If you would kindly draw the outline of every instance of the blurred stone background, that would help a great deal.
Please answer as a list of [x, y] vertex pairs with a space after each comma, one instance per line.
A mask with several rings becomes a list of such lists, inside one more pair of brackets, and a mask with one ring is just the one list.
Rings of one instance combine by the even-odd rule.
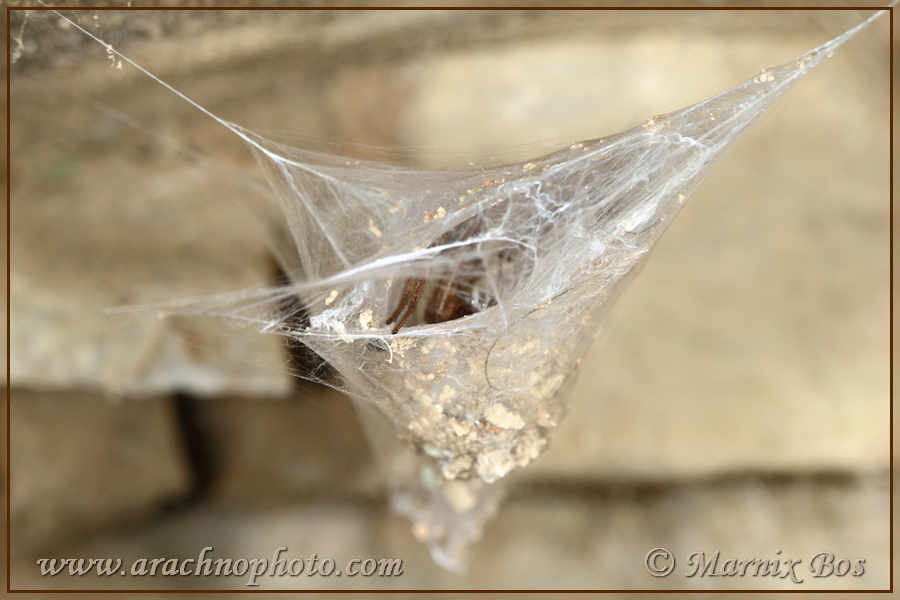
[[[403, 558], [402, 578], [286, 578], [263, 581], [261, 589], [562, 589], [886, 589], [889, 584], [889, 275], [890, 220], [888, 23], [880, 22], [819, 67], [747, 133], [695, 194], [621, 299], [582, 367], [574, 407], [545, 456], [509, 477], [510, 497], [486, 532], [465, 577], [442, 572], [386, 503], [384, 486], [347, 399], [326, 388], [291, 378], [282, 341], [207, 318], [159, 318], [152, 309], [110, 314], [103, 309], [208, 296], [270, 281], [277, 270], [248, 208], [254, 192], [161, 142], [152, 132], [168, 136], [236, 172], [262, 178], [248, 150], [221, 126], [134, 69], [112, 67], [106, 51], [48, 12], [12, 13], [11, 126], [10, 286], [11, 588], [244, 588], [245, 578], [41, 578], [34, 561], [39, 557], [195, 558], [206, 545], [219, 557], [267, 557], [284, 545], [290, 557]], [[373, 146], [399, 147], [412, 165], [439, 166], [528, 158], [581, 139], [600, 137], [706, 98], [823, 43], [859, 20], [855, 12], [440, 11], [168, 12], [84, 11], [79, 23], [218, 116], [255, 129], [296, 133], [298, 145], [341, 143], [339, 149], [378, 156]], [[724, 557], [801, 557], [804, 584], [770, 578], [686, 578], [688, 554], [720, 550]], [[867, 562], [863, 577], [812, 578], [806, 566], [820, 551]], [[648, 576], [643, 557], [655, 546], [672, 549], [680, 566], [667, 578]], [[140, 128], [128, 127], [115, 111], [127, 114]]]

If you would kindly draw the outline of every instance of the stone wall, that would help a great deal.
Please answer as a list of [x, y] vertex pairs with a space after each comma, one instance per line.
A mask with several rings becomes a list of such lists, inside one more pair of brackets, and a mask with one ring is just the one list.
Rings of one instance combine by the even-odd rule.
[[[487, 531], [467, 577], [442, 572], [385, 503], [385, 488], [347, 400], [335, 391], [291, 378], [282, 340], [205, 316], [159, 318], [152, 306], [271, 282], [277, 267], [253, 218], [254, 194], [200, 159], [179, 153], [161, 138], [173, 139], [235, 172], [261, 178], [250, 153], [220, 125], [129, 66], [117, 70], [103, 49], [45, 11], [10, 20], [23, 50], [11, 72], [10, 377], [12, 587], [245, 587], [242, 578], [73, 580], [37, 576], [37, 556], [191, 557], [210, 545], [222, 556], [270, 556], [277, 547], [338, 558], [401, 556], [405, 573], [401, 579], [292, 579], [264, 583], [264, 587], [448, 588], [875, 589], [888, 587], [889, 361], [889, 204], [887, 28], [884, 22], [825, 62], [748, 132], [695, 194], [615, 308], [581, 368], [573, 409], [547, 454], [510, 478], [511, 497]], [[376, 146], [398, 147], [413, 165], [438, 166], [533, 157], [573, 141], [610, 134], [709, 96], [829, 40], [853, 21], [853, 14], [508, 11], [215, 13], [81, 13], [80, 23], [216, 115], [255, 129], [297, 132], [296, 143], [378, 156]], [[820, 550], [867, 561], [865, 576], [821, 579], [723, 578], [649, 577], [642, 562], [648, 550], [668, 546], [684, 565], [691, 550], [733, 556], [810, 557]], [[107, 311], [120, 306], [146, 306], [145, 310]]]

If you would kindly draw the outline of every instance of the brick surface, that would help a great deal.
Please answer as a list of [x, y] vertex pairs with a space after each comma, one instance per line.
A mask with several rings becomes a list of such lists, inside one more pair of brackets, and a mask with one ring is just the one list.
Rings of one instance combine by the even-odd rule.
[[18, 556], [39, 550], [56, 551], [63, 540], [69, 540], [143, 521], [161, 509], [164, 504], [185, 495], [191, 483], [170, 403], [163, 400], [116, 402], [101, 397], [83, 394], [40, 394], [13, 390], [10, 402], [10, 506], [12, 554]]
[[[274, 264], [246, 206], [256, 207], [250, 191], [147, 136], [148, 128], [162, 132], [241, 173], [258, 174], [248, 151], [215, 123], [135, 72], [110, 69], [102, 48], [91, 54], [64, 29], [36, 27], [38, 16], [26, 30], [46, 59], [12, 69], [11, 380], [18, 387], [69, 394], [16, 393], [12, 401], [14, 582], [30, 588], [70, 584], [34, 577], [34, 554], [41, 546], [57, 555], [194, 556], [205, 543], [231, 556], [268, 556], [281, 544], [340, 557], [403, 555], [410, 569], [395, 587], [612, 587], [731, 588], [789, 584], [767, 580], [651, 579], [637, 562], [654, 545], [728, 553], [803, 556], [822, 548], [868, 559], [866, 577], [807, 581], [803, 588], [885, 586], [887, 535], [889, 234], [887, 73], [871, 37], [847, 47], [821, 66], [766, 115], [730, 153], [691, 200], [618, 304], [583, 364], [571, 413], [545, 456], [510, 478], [514, 495], [477, 549], [470, 574], [463, 580], [438, 570], [402, 521], [379, 504], [381, 484], [346, 401], [327, 391], [295, 395], [281, 339], [191, 316], [159, 319], [153, 304], [235, 290], [271, 279]], [[619, 131], [647, 117], [690, 104], [814, 46], [847, 24], [762, 13], [670, 14], [638, 21], [623, 13], [477, 13], [348, 13], [248, 21], [241, 15], [222, 19], [103, 21], [110, 31], [127, 28], [119, 47], [219, 115], [247, 126], [301, 132], [313, 138], [422, 148], [414, 158], [421, 165], [525, 158], [569, 142]], [[155, 507], [186, 490], [188, 478], [166, 401], [110, 403], [83, 390], [144, 397], [180, 392], [212, 398], [195, 406], [215, 463], [212, 504], [161, 517]], [[138, 133], [55, 85], [125, 108], [146, 129]], [[125, 579], [113, 585], [168, 588], [176, 581]], [[143, 304], [146, 310], [110, 315], [103, 308]], [[197, 587], [228, 587], [231, 582], [190, 580]], [[373, 154], [373, 147], [322, 146]], [[77, 542], [86, 531], [100, 536], [92, 542]], [[313, 578], [300, 585], [336, 585]]]
[[230, 398], [201, 402], [199, 418], [208, 432], [212, 453], [216, 462], [215, 496], [224, 502], [256, 504], [315, 497], [323, 494], [382, 497], [386, 487], [374, 463], [372, 454], [349, 401], [338, 392], [321, 386], [303, 385], [292, 398], [279, 400], [261, 400]]

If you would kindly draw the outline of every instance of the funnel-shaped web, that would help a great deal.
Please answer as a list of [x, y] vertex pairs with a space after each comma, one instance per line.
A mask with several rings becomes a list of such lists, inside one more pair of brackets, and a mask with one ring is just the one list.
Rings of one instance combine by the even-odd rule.
[[[256, 302], [231, 313], [264, 320], [266, 328], [309, 346], [339, 373], [339, 382], [331, 381], [360, 402], [360, 411], [374, 436], [399, 439], [412, 453], [399, 449], [385, 457], [395, 479], [394, 506], [414, 521], [416, 534], [429, 544], [438, 563], [453, 570], [464, 566], [469, 545], [480, 536], [483, 523], [494, 514], [503, 494], [494, 481], [537, 458], [566, 414], [577, 369], [605, 313], [680, 208], [734, 141], [763, 111], [852, 34], [856, 29], [794, 60], [768, 70], [715, 97], [674, 113], [648, 118], [642, 125], [608, 138], [576, 143], [558, 152], [529, 162], [485, 170], [425, 171], [319, 154], [279, 144], [242, 128], [277, 193], [292, 241], [284, 251], [294, 282], [278, 296], [297, 295], [303, 308], [259, 315]], [[383, 450], [392, 444], [383, 440], [375, 445]]]
[[577, 368], [606, 312], [680, 208], [734, 141], [769, 106], [840, 45], [879, 14], [800, 58], [767, 70], [713, 98], [671, 114], [652, 117], [633, 129], [607, 138], [576, 143], [553, 154], [524, 163], [482, 170], [419, 170], [322, 154], [285, 145], [218, 119], [250, 144], [272, 185], [284, 217], [276, 249], [291, 282], [286, 286], [243, 293], [215, 312], [260, 323], [263, 330], [309, 347], [331, 366], [329, 383], [353, 397], [393, 480], [395, 508], [413, 519], [415, 534], [428, 544], [436, 561], [449, 570], [463, 569], [469, 548], [503, 499], [498, 479], [538, 458], [566, 414]]

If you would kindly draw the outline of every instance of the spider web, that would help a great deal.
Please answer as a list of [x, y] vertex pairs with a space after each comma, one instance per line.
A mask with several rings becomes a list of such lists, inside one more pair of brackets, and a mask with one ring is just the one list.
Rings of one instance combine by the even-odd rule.
[[465, 567], [468, 550], [504, 497], [498, 479], [536, 459], [548, 444], [568, 410], [578, 366], [611, 306], [690, 195], [750, 124], [813, 68], [876, 16], [799, 58], [763, 71], [723, 93], [679, 111], [653, 117], [618, 135], [575, 143], [551, 154], [516, 164], [480, 169], [427, 170], [326, 154], [292, 146], [288, 140], [261, 134], [209, 114], [248, 143], [265, 173], [281, 218], [274, 222], [273, 246], [286, 274], [286, 285], [245, 291], [172, 309], [218, 315], [258, 325], [262, 333], [279, 335], [316, 353], [330, 368], [303, 374], [344, 391], [352, 397], [393, 479], [395, 508], [410, 517], [438, 563], [453, 571]]
[[[298, 252], [287, 293], [297, 294], [309, 316], [299, 328], [296, 312], [273, 317], [254, 303], [231, 312], [264, 323], [263, 329], [304, 343], [336, 369], [340, 388], [364, 405], [370, 428], [389, 429], [416, 458], [411, 461], [400, 449], [391, 460], [398, 475], [395, 507], [412, 518], [440, 564], [454, 570], [465, 564], [467, 547], [497, 507], [503, 491], [490, 484], [537, 458], [567, 412], [578, 365], [607, 311], [681, 207], [742, 132], [777, 99], [851, 36], [857, 28], [791, 61], [763, 71], [726, 92], [682, 110], [654, 117], [619, 135], [578, 143], [533, 161], [483, 170], [426, 171], [310, 153], [243, 130], [273, 185]], [[429, 316], [447, 296], [467, 308], [460, 317], [450, 312]], [[400, 329], [389, 318], [413, 310]]]

